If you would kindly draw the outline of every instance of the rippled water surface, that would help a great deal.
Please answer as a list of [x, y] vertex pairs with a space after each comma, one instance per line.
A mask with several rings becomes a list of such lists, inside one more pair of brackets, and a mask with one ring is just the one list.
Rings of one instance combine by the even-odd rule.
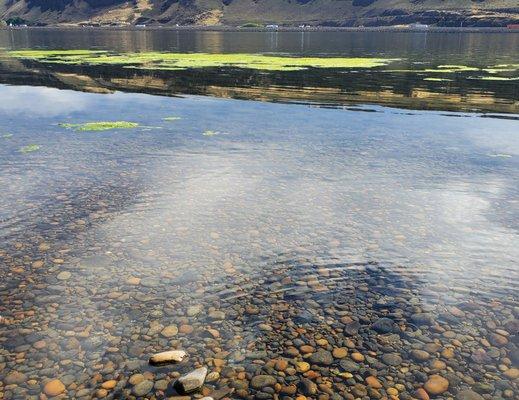
[[[178, 375], [206, 365], [210, 373], [202, 390], [185, 398], [208, 396], [215, 398], [306, 399], [515, 399], [519, 394], [519, 306], [518, 301], [519, 123], [515, 114], [491, 115], [458, 112], [405, 110], [365, 104], [347, 108], [261, 102], [197, 96], [169, 97], [132, 93], [97, 94], [46, 87], [43, 80], [40, 86], [0, 85], [0, 271], [0, 399], [72, 398], [180, 398], [173, 385]], [[139, 124], [135, 128], [85, 132], [62, 126], [94, 121], [127, 121]], [[169, 349], [185, 349], [190, 356], [179, 365], [148, 366], [149, 355]]]

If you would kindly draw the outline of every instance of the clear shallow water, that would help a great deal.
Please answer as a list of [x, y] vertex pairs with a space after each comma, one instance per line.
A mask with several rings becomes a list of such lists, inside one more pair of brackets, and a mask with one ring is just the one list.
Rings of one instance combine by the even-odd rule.
[[[353, 110], [190, 96], [173, 98], [128, 93], [92, 94], [38, 87], [4, 85], [0, 87], [0, 188], [1, 267], [4, 278], [0, 291], [0, 392], [5, 399], [38, 398], [48, 380], [59, 379], [65, 387], [64, 398], [163, 398], [176, 395], [171, 386], [178, 375], [203, 364], [216, 373], [203, 391], [216, 397], [293, 398], [302, 393], [309, 398], [381, 398], [398, 392], [401, 399], [418, 397], [417, 391], [436, 373], [448, 380], [448, 389], [436, 397], [461, 399], [469, 390], [488, 399], [517, 397], [518, 274], [518, 121], [511, 119], [481, 118], [479, 114], [413, 111], [371, 106]], [[139, 122], [137, 129], [90, 132], [69, 131], [58, 124], [109, 120]], [[186, 349], [190, 358], [180, 365], [156, 368], [146, 365], [150, 354], [172, 348]], [[152, 381], [152, 388], [142, 395], [136, 381]], [[273, 377], [280, 386], [268, 381], [258, 384], [258, 374]], [[41, 148], [25, 154], [19, 149], [34, 143]], [[116, 387], [103, 392], [102, 382], [116, 380]], [[181, 331], [171, 335], [162, 329], [173, 324]], [[375, 375], [381, 387], [366, 379]], [[302, 362], [311, 364], [307, 373]]]

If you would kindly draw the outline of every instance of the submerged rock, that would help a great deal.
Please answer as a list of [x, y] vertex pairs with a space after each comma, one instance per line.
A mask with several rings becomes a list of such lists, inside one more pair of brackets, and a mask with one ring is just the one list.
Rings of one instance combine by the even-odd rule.
[[180, 350], [171, 350], [173, 351], [168, 351], [155, 354], [149, 358], [149, 363], [151, 364], [172, 363], [177, 362], [181, 362], [187, 355], [186, 351]]
[[372, 329], [379, 333], [390, 333], [395, 331], [396, 325], [393, 320], [392, 320], [388, 318], [380, 318], [372, 324]]
[[46, 395], [51, 397], [56, 396], [64, 392], [65, 391], [65, 387], [63, 383], [59, 380], [58, 379], [54, 379], [45, 384], [43, 391]]
[[153, 388], [154, 384], [152, 381], [148, 380], [143, 380], [134, 386], [133, 391], [136, 396], [143, 396], [147, 394]]
[[458, 392], [456, 396], [456, 400], [484, 400], [484, 398], [479, 394], [469, 389], [468, 389]]
[[330, 365], [332, 364], [334, 360], [332, 354], [328, 351], [321, 349], [309, 356], [309, 360], [314, 364], [326, 365]]
[[358, 334], [358, 332], [361, 326], [359, 322], [357, 321], [353, 321], [345, 325], [344, 329], [344, 333], [350, 336], [352, 336]]
[[250, 383], [253, 388], [258, 390], [268, 386], [274, 386], [277, 382], [276, 378], [274, 376], [266, 375], [257, 375], [252, 378], [252, 379]]
[[424, 387], [428, 394], [431, 395], [438, 395], [444, 392], [448, 389], [449, 385], [449, 381], [443, 377], [439, 375], [432, 375], [425, 384]]
[[208, 370], [206, 367], [202, 367], [180, 377], [175, 383], [175, 388], [183, 393], [190, 393], [199, 390], [203, 385], [208, 372]]

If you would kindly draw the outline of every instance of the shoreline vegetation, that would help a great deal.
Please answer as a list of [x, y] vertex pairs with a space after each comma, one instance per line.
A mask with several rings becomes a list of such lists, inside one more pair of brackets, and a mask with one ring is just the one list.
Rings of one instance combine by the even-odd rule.
[[71, 24], [55, 24], [57, 25], [35, 26], [4, 26], [0, 25], [0, 30], [54, 30], [58, 29], [63, 30], [103, 30], [108, 31], [112, 30], [125, 31], [155, 31], [159, 30], [168, 31], [203, 31], [226, 32], [333, 32], [399, 32], [422, 33], [504, 33], [519, 34], [519, 29], [513, 29], [506, 27], [451, 27], [429, 26], [426, 27], [397, 25], [389, 26], [349, 27], [323, 26], [279, 26], [275, 28], [263, 26], [235, 26], [215, 25], [211, 26], [191, 25], [180, 26], [160, 25], [138, 26], [134, 25], [114, 26], [98, 26]]

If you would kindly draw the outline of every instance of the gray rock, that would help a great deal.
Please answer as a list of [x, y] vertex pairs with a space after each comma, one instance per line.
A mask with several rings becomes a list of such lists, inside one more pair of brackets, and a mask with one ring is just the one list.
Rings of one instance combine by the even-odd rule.
[[250, 384], [254, 389], [258, 390], [265, 387], [270, 386], [274, 386], [277, 382], [276, 378], [274, 376], [266, 375], [256, 375], [251, 379]]
[[416, 361], [422, 362], [428, 360], [430, 357], [429, 353], [423, 350], [412, 350], [411, 355]]
[[351, 373], [356, 372], [360, 369], [360, 366], [358, 364], [351, 360], [347, 359], [344, 359], [339, 362], [339, 365], [344, 371], [349, 372]]
[[323, 349], [319, 349], [318, 351], [312, 354], [309, 358], [310, 362], [314, 364], [326, 365], [330, 365], [332, 364], [334, 360], [332, 355], [330, 352]]
[[417, 325], [433, 325], [434, 321], [434, 319], [432, 315], [428, 313], [416, 313], [412, 315], [411, 316], [411, 321]]
[[217, 310], [210, 312], [208, 315], [210, 319], [215, 320], [221, 320], [225, 319], [225, 314], [224, 312], [219, 310]]
[[60, 280], [67, 280], [71, 277], [71, 273], [68, 271], [62, 271], [57, 275], [57, 279]]
[[200, 305], [193, 305], [195, 306], [190, 306], [187, 310], [187, 315], [190, 317], [198, 315], [202, 310], [204, 308]]
[[396, 353], [389, 353], [382, 355], [382, 361], [386, 364], [392, 366], [397, 366], [401, 364], [402, 362], [402, 358]]
[[203, 385], [205, 381], [208, 371], [206, 367], [202, 367], [180, 377], [175, 383], [175, 388], [183, 393], [190, 393], [199, 390]]
[[298, 387], [300, 391], [300, 392], [307, 396], [312, 396], [316, 394], [317, 392], [317, 386], [315, 383], [308, 379], [303, 379], [299, 382]]
[[344, 330], [345, 334], [352, 336], [357, 334], [361, 326], [359, 322], [357, 321], [353, 321], [345, 325]]
[[134, 386], [133, 391], [136, 396], [143, 396], [150, 392], [155, 384], [151, 381], [149, 380], [145, 380], [141, 382]]
[[396, 325], [393, 320], [392, 320], [388, 318], [380, 318], [372, 324], [372, 329], [379, 333], [384, 333], [382, 334], [394, 332], [396, 328]]
[[484, 400], [484, 398], [479, 394], [469, 389], [468, 389], [458, 392], [456, 396], [456, 400]]

